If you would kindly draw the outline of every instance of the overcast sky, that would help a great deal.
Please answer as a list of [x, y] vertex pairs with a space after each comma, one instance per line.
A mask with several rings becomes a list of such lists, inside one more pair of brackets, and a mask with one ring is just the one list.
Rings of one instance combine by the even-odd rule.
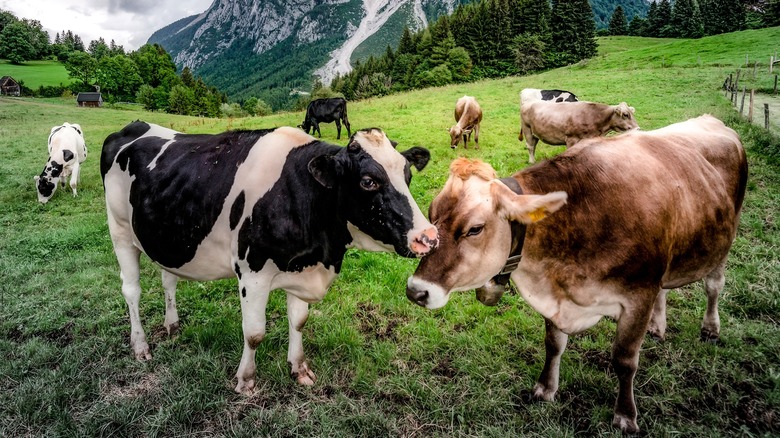
[[12, 12], [19, 20], [24, 18], [39, 20], [48, 33], [52, 42], [58, 32], [70, 30], [80, 36], [86, 48], [91, 41], [102, 37], [108, 44], [112, 39], [118, 44], [123, 46], [126, 51], [136, 50], [146, 42], [153, 32], [182, 18], [204, 12], [214, 0], [0, 0], [0, 9]]

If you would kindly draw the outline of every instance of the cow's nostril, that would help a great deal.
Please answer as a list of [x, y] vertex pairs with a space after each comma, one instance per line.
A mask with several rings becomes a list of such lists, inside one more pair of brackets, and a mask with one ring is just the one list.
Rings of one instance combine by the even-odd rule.
[[409, 300], [421, 306], [425, 306], [427, 302], [429, 294], [427, 290], [420, 290], [408, 285], [406, 293]]

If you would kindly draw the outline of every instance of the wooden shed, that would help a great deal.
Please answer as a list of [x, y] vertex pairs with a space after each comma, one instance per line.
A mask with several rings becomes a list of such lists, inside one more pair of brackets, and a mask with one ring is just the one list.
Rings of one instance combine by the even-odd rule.
[[0, 80], [0, 95], [20, 96], [21, 87], [18, 82], [9, 76], [3, 76]]
[[80, 92], [77, 96], [77, 102], [78, 106], [83, 107], [101, 107], [103, 103], [102, 96], [100, 92]]

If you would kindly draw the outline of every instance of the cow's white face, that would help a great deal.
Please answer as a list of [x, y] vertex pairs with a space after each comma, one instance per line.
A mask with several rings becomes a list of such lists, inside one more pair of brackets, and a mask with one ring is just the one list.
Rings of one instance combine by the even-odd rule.
[[431, 204], [430, 217], [440, 232], [440, 243], [438, 248], [422, 259], [414, 275], [408, 279], [407, 294], [409, 299], [419, 305], [432, 309], [442, 307], [448, 302], [451, 292], [473, 289], [484, 285], [502, 270], [511, 249], [511, 222], [532, 223], [559, 209], [565, 202], [567, 194], [560, 192], [543, 195], [518, 195], [497, 179], [492, 168], [485, 163], [458, 158], [451, 166], [451, 175], [444, 188]]
[[[411, 180], [411, 165], [420, 170], [424, 168], [429, 158], [429, 153], [425, 148], [415, 147], [401, 153], [395, 150], [394, 145], [379, 128], [355, 132], [347, 147], [335, 155], [320, 156], [312, 160], [309, 165], [310, 172], [323, 186], [336, 188], [339, 192], [340, 202], [345, 210], [354, 240], [352, 244], [367, 250], [393, 249], [400, 255], [409, 257], [424, 255], [438, 244], [438, 235], [435, 227], [425, 218], [413, 198], [408, 186]], [[375, 242], [367, 241], [366, 236]]]
[[624, 102], [622, 102], [615, 107], [614, 114], [612, 118], [612, 129], [619, 132], [623, 132], [631, 130], [638, 129], [639, 127], [634, 117], [635, 109], [629, 106]]

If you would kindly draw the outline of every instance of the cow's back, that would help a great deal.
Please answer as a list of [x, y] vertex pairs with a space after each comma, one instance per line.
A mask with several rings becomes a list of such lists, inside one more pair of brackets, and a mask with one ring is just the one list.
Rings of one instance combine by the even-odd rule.
[[664, 130], [632, 133], [607, 139], [602, 138], [583, 141], [554, 159], [526, 169], [519, 174], [523, 187], [533, 194], [565, 190], [569, 196], [569, 204], [539, 224], [529, 226], [524, 252], [532, 259], [548, 260], [564, 283], [585, 277], [598, 281], [617, 280], [652, 284], [662, 280], [664, 287], [675, 287], [700, 279], [724, 259], [734, 238], [746, 180], [747, 166], [742, 146], [729, 128], [710, 125], [708, 120], [700, 118]]

